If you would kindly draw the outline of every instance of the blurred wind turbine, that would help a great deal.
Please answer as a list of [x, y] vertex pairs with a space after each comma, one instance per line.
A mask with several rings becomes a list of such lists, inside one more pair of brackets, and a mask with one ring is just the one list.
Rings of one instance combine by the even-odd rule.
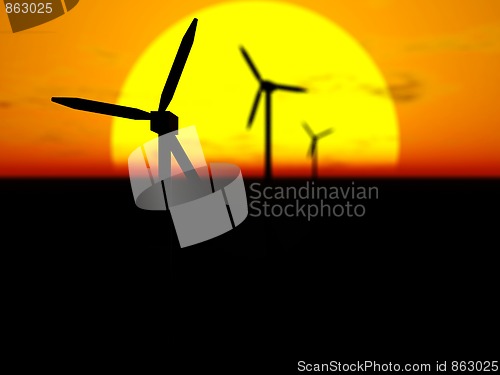
[[249, 129], [251, 127], [255, 116], [262, 92], [265, 91], [265, 117], [266, 121], [265, 126], [265, 179], [269, 181], [272, 177], [272, 168], [271, 129], [271, 94], [276, 90], [281, 90], [295, 92], [306, 92], [306, 89], [300, 87], [276, 84], [268, 80], [263, 80], [252, 60], [244, 48], [240, 46], [240, 50], [243, 56], [256, 78], [260, 84], [258, 91], [256, 95], [250, 115], [247, 126]]
[[316, 179], [318, 175], [318, 159], [317, 144], [318, 140], [327, 136], [334, 132], [333, 128], [328, 129], [318, 134], [314, 134], [312, 130], [307, 123], [304, 123], [303, 126], [308, 135], [311, 137], [311, 144], [307, 155], [312, 158], [312, 179]]

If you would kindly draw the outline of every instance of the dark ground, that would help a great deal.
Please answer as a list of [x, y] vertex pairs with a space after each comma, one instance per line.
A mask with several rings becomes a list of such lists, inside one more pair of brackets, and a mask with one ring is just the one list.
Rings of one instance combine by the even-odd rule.
[[[20, 332], [17, 338], [60, 355], [78, 358], [83, 363], [103, 357], [111, 368], [122, 361], [112, 353], [117, 352], [129, 359], [142, 350], [163, 356], [167, 373], [202, 373], [193, 370], [255, 369], [257, 373], [296, 373], [297, 360], [345, 360], [346, 355], [356, 360], [374, 359], [381, 355], [390, 360], [405, 358], [472, 358], [493, 359], [485, 354], [498, 352], [499, 283], [498, 260], [499, 244], [500, 180], [430, 180], [414, 179], [354, 180], [357, 186], [378, 186], [379, 200], [365, 201], [366, 215], [362, 218], [248, 218], [238, 227], [224, 236], [180, 250], [167, 213], [136, 209], [128, 180], [76, 180], [1, 180], [0, 189], [3, 200], [3, 247], [7, 309], [14, 311], [12, 327]], [[353, 180], [328, 180], [317, 184], [324, 186], [350, 185]], [[305, 181], [277, 181], [278, 185], [303, 186]], [[181, 370], [167, 371], [175, 365], [183, 366]], [[183, 358], [189, 358], [189, 367], [184, 366]]]

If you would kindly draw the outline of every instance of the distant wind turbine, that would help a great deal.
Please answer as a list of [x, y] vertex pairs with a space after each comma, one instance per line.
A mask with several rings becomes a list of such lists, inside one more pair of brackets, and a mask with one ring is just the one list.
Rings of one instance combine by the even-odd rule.
[[334, 132], [333, 128], [328, 129], [318, 134], [314, 134], [312, 130], [307, 123], [304, 123], [303, 126], [305, 130], [311, 138], [311, 144], [307, 155], [312, 158], [312, 179], [316, 179], [318, 175], [318, 159], [317, 144], [318, 140], [329, 135]]
[[274, 90], [282, 90], [296, 92], [306, 92], [306, 89], [300, 87], [276, 84], [268, 80], [263, 80], [247, 52], [243, 47], [240, 47], [241, 53], [258, 81], [259, 81], [260, 85], [254, 101], [252, 109], [249, 118], [247, 126], [249, 128], [251, 127], [255, 116], [262, 92], [265, 91], [265, 120], [266, 118], [265, 127], [265, 179], [269, 181], [272, 177], [272, 166], [271, 129], [271, 95]]

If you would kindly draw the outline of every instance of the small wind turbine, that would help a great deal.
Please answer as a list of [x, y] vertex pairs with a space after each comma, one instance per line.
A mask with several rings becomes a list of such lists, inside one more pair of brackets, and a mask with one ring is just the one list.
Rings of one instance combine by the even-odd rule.
[[170, 132], [178, 130], [178, 117], [171, 112], [166, 110], [173, 97], [186, 62], [193, 44], [198, 20], [194, 18], [190, 25], [181, 42], [162, 93], [160, 99], [158, 111], [147, 112], [139, 109], [85, 99], [66, 97], [53, 97], [51, 101], [74, 109], [135, 120], [150, 120], [150, 130], [157, 133], [159, 137], [158, 158], [159, 172], [160, 180], [164, 183], [163, 181], [171, 176], [171, 155], [173, 154], [181, 168], [187, 177], [194, 175], [198, 177], [192, 164], [176, 137], [160, 137], [161, 136]]
[[272, 166], [271, 162], [272, 158], [271, 139], [271, 95], [274, 90], [282, 90], [296, 92], [304, 92], [307, 90], [300, 87], [276, 84], [268, 80], [263, 80], [248, 54], [244, 48], [240, 47], [241, 52], [257, 80], [259, 81], [260, 85], [254, 101], [248, 122], [247, 127], [250, 128], [253, 122], [257, 109], [262, 92], [264, 91], [266, 104], [265, 109], [265, 117], [266, 121], [265, 126], [265, 179], [269, 181], [272, 177]]
[[312, 130], [307, 123], [304, 123], [303, 126], [305, 130], [311, 138], [311, 145], [307, 155], [312, 158], [312, 179], [316, 179], [318, 175], [318, 161], [317, 144], [318, 140], [329, 135], [329, 134], [333, 133], [333, 128], [328, 129], [318, 134], [314, 134]]

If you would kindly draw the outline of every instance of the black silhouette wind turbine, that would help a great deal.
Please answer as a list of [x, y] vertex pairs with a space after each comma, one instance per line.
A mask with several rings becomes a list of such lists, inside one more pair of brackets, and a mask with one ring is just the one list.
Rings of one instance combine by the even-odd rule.
[[74, 109], [135, 120], [150, 120], [150, 131], [156, 132], [160, 138], [159, 142], [158, 155], [159, 174], [162, 181], [167, 178], [171, 177], [171, 155], [173, 154], [186, 176], [193, 176], [193, 173], [185, 173], [190, 171], [197, 175], [191, 162], [176, 137], [160, 137], [161, 136], [170, 132], [178, 130], [178, 117], [170, 111], [166, 111], [169, 105], [172, 100], [194, 41], [198, 19], [194, 18], [190, 25], [181, 42], [162, 93], [160, 99], [158, 111], [147, 112], [139, 109], [85, 99], [66, 97], [53, 97], [51, 101]]
[[332, 128], [331, 128], [315, 135], [312, 130], [307, 123], [304, 123], [303, 126], [305, 130], [311, 138], [311, 145], [307, 155], [312, 158], [312, 179], [316, 179], [318, 175], [318, 161], [317, 144], [318, 140], [329, 135], [334, 132]]
[[269, 181], [272, 177], [272, 166], [271, 162], [272, 160], [271, 137], [271, 99], [272, 93], [276, 90], [282, 90], [296, 92], [304, 92], [307, 90], [300, 87], [277, 84], [267, 80], [263, 80], [252, 60], [244, 48], [240, 46], [240, 49], [242, 54], [260, 85], [254, 101], [248, 122], [247, 127], [251, 127], [255, 116], [262, 92], [265, 91], [265, 117], [266, 121], [265, 126], [265, 179]]

